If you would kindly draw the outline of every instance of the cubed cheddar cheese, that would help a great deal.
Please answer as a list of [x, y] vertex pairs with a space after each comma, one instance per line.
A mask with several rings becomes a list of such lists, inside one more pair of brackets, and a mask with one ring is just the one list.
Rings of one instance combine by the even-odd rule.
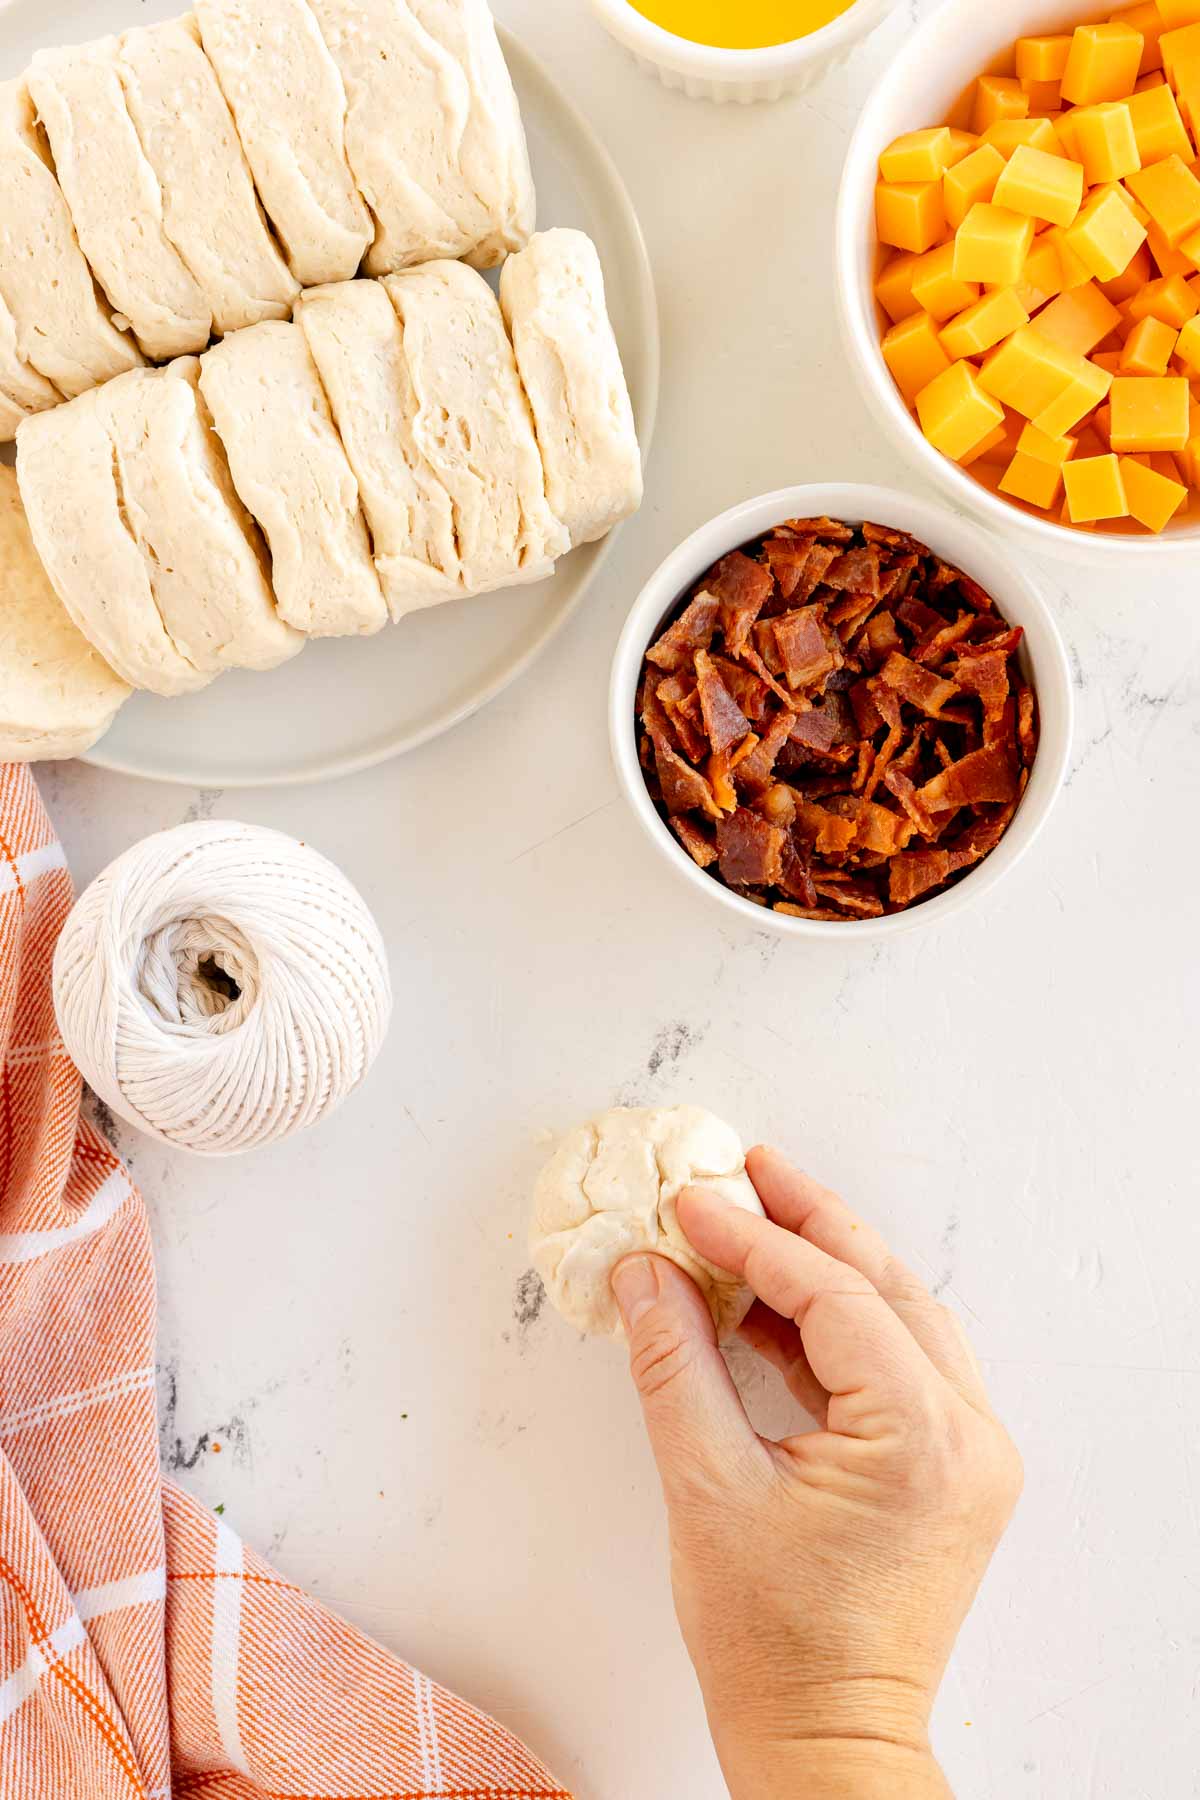
[[1141, 464], [1130, 457], [1121, 457], [1120, 470], [1129, 515], [1153, 532], [1160, 533], [1188, 500], [1188, 488], [1180, 482]]
[[1165, 27], [1171, 29], [1200, 21], [1200, 0], [1157, 0], [1157, 9]]
[[990, 203], [980, 202], [971, 208], [954, 238], [954, 274], [960, 280], [998, 286], [1014, 286], [1020, 281], [1025, 262], [1033, 243], [1035, 229], [1033, 220]]
[[912, 296], [912, 278], [920, 258], [913, 253], [898, 253], [890, 259], [877, 279], [875, 291], [877, 300], [892, 322], [896, 323], [921, 310], [919, 301]]
[[1005, 421], [1003, 409], [981, 386], [974, 369], [968, 362], [956, 362], [932, 381], [916, 398], [916, 408], [923, 433], [932, 445], [952, 460], [958, 461], [972, 452]]
[[1007, 430], [1002, 424], [997, 426], [973, 449], [967, 452], [959, 461], [961, 467], [968, 468], [995, 458], [1007, 442]]
[[908, 404], [912, 405], [920, 393], [938, 376], [951, 367], [951, 358], [942, 346], [936, 325], [930, 315], [922, 311], [893, 326], [886, 334], [882, 343], [882, 353], [892, 376]]
[[1200, 228], [1200, 182], [1179, 155], [1173, 153], [1158, 162], [1126, 177], [1126, 186], [1144, 207], [1171, 247], [1176, 248]]
[[1112, 409], [1112, 445], [1117, 451], [1182, 451], [1188, 443], [1190, 389], [1186, 377], [1134, 377], [1118, 376], [1113, 382], [1109, 398]]
[[1099, 103], [1079, 108], [1074, 112], [1074, 139], [1078, 157], [1089, 185], [1118, 181], [1142, 167], [1129, 101]]
[[1074, 32], [1062, 83], [1063, 99], [1074, 105], [1087, 105], [1126, 98], [1134, 89], [1139, 75], [1144, 41], [1140, 32], [1123, 23], [1102, 23], [1078, 26]]
[[1200, 64], [1200, 21], [1193, 21], [1185, 25], [1165, 31], [1160, 38], [1160, 49], [1166, 78], [1177, 90], [1187, 85], [1192, 74]]
[[1183, 241], [1180, 246], [1180, 253], [1190, 266], [1200, 269], [1200, 231], [1197, 231]]
[[947, 171], [943, 183], [944, 207], [947, 222], [952, 229], [957, 230], [974, 204], [991, 201], [998, 179], [1005, 169], [1005, 159], [993, 145], [982, 144]]
[[953, 359], [966, 359], [982, 355], [1029, 321], [1029, 315], [1012, 287], [992, 291], [961, 312], [944, 327], [941, 334], [942, 345]]
[[899, 184], [932, 182], [940, 180], [953, 161], [954, 147], [950, 126], [943, 126], [910, 132], [898, 138], [880, 155], [880, 172], [885, 182]]
[[1181, 248], [1176, 249], [1171, 246], [1162, 230], [1147, 216], [1147, 245], [1157, 267], [1157, 272], [1164, 277], [1176, 275], [1190, 276], [1192, 264]]
[[[1200, 313], [1188, 321], [1178, 334], [1173, 353], [1177, 355], [1195, 378], [1200, 378]], [[1158, 321], [1146, 321], [1147, 325]]]
[[1008, 466], [1000, 483], [1000, 492], [1047, 510], [1058, 501], [1064, 487], [1062, 466], [1053, 464], [1019, 451]]
[[1067, 33], [1025, 37], [1018, 40], [1015, 47], [1015, 66], [1017, 79], [1060, 83], [1065, 72], [1071, 48], [1071, 35]]
[[876, 187], [876, 216], [878, 233], [882, 242], [910, 252], [924, 253], [945, 237], [947, 229], [941, 182], [898, 184], [881, 182]]
[[1166, 27], [1164, 18], [1155, 0], [1143, 0], [1138, 4], [1118, 10], [1111, 15], [1110, 22], [1125, 24], [1141, 34], [1143, 38], [1143, 48], [1138, 71], [1143, 78], [1162, 69], [1162, 57], [1159, 45], [1161, 36]]
[[1116, 328], [1121, 314], [1093, 280], [1059, 297], [1037, 315], [1036, 328], [1040, 334], [1067, 350], [1086, 357]]
[[983, 133], [981, 142], [994, 148], [1007, 160], [1020, 147], [1038, 148], [1051, 155], [1062, 155], [1062, 149], [1058, 136], [1051, 121], [1045, 118], [1025, 118], [998, 120]]
[[1188, 163], [1194, 154], [1193, 147], [1171, 88], [1164, 83], [1133, 95], [1125, 103], [1131, 119], [1140, 160], [1143, 165], [1149, 165], [1175, 153]]
[[1063, 290], [1069, 290], [1093, 279], [1093, 274], [1072, 248], [1067, 234], [1070, 228], [1052, 226], [1039, 237], [1038, 242], [1051, 244], [1058, 254], [1063, 276]]
[[980, 372], [980, 383], [986, 392], [1028, 419], [1036, 417], [1078, 379], [1082, 379], [1088, 366], [1084, 359], [1043, 338], [1033, 324], [1017, 331], [986, 358]]
[[1049, 82], [1037, 81], [1022, 77], [1021, 82], [1022, 88], [1029, 98], [1031, 113], [1044, 116], [1059, 111], [1061, 107], [1061, 89], [1059, 81]]
[[1029, 111], [1029, 97], [1025, 94], [1016, 78], [986, 75], [977, 81], [970, 128], [980, 135], [1000, 119], [1026, 117]]
[[1121, 374], [1159, 376], [1166, 374], [1180, 335], [1176, 329], [1150, 316], [1136, 322], [1125, 341], [1120, 359]]
[[1063, 291], [1064, 283], [1062, 261], [1055, 243], [1047, 241], [1048, 234], [1036, 239], [1023, 268], [1021, 279], [1014, 290], [1022, 305], [1031, 316], [1048, 301]]
[[1200, 310], [1200, 300], [1189, 281], [1182, 274], [1153, 280], [1129, 301], [1129, 312], [1134, 321], [1153, 316], [1181, 330]]
[[1146, 230], [1112, 190], [1089, 199], [1082, 208], [1076, 220], [1065, 232], [1065, 243], [1089, 274], [1101, 280], [1111, 280], [1123, 271], [1138, 248], [1146, 239]]
[[1039, 431], [1053, 439], [1069, 435], [1104, 402], [1114, 379], [1113, 373], [1103, 368], [1094, 360], [1082, 361], [1073, 378], [1037, 412], [1033, 414], [1032, 421]]
[[1074, 458], [1063, 467], [1070, 520], [1075, 523], [1086, 523], [1129, 516], [1118, 456], [1114, 454], [1083, 458]]
[[1084, 171], [1080, 165], [1065, 158], [1061, 153], [1052, 154], [1023, 144], [1014, 151], [997, 180], [992, 196], [994, 204], [1051, 224], [1070, 225], [1078, 214], [1083, 201]]
[[1020, 435], [1017, 447], [1021, 453], [1059, 468], [1070, 459], [1076, 448], [1076, 439], [1070, 436], [1051, 438], [1031, 423], [1026, 423]]
[[912, 294], [920, 306], [938, 322], [946, 321], [979, 299], [980, 285], [959, 280], [955, 272], [955, 244], [948, 242], [926, 253], [920, 258], [912, 277]]
[[1154, 279], [1154, 269], [1150, 252], [1145, 244], [1138, 248], [1125, 270], [1112, 281], [1101, 283], [1102, 289], [1110, 300], [1119, 305], [1135, 296], [1148, 283]]

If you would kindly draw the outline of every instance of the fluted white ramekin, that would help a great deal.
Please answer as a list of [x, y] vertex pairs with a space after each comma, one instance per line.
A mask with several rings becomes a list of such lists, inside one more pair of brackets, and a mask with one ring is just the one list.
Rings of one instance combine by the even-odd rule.
[[683, 39], [649, 21], [625, 0], [590, 0], [592, 10], [611, 35], [629, 50], [640, 67], [656, 75], [668, 88], [684, 92], [688, 97], [751, 104], [805, 91], [846, 58], [890, 12], [898, 0], [856, 0], [846, 13], [807, 36], [775, 46], [752, 50], [721, 49]]

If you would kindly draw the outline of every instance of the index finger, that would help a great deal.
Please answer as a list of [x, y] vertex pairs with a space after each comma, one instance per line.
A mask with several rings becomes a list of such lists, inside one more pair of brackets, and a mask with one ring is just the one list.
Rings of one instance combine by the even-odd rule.
[[937, 1372], [891, 1307], [862, 1273], [768, 1220], [747, 1212], [696, 1186], [681, 1193], [677, 1205], [679, 1221], [692, 1246], [707, 1259], [741, 1278], [766, 1305], [797, 1324], [813, 1375], [833, 1398], [863, 1398], [869, 1405], [855, 1409], [856, 1425], [842, 1412], [836, 1426], [851, 1435], [876, 1436], [880, 1421], [870, 1401], [904, 1413], [913, 1409]]

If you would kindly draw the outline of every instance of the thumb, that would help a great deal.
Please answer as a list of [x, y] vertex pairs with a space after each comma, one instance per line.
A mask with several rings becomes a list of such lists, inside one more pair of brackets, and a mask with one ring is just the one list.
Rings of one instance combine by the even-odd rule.
[[719, 1349], [712, 1315], [698, 1288], [682, 1269], [665, 1258], [643, 1254], [624, 1259], [613, 1272], [612, 1284], [629, 1341], [631, 1370], [642, 1404], [646, 1425], [668, 1503], [700, 1482], [707, 1487], [723, 1487], [745, 1455], [761, 1448]]

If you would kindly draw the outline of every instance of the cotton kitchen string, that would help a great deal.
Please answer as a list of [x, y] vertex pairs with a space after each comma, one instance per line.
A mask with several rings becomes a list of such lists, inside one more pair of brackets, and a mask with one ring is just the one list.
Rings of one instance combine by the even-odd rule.
[[272, 829], [207, 820], [152, 835], [117, 858], [81, 895], [65, 925], [54, 956], [54, 1002], [65, 1047], [91, 1087], [121, 1117], [162, 1141], [208, 1156], [233, 1154], [301, 1131], [335, 1108], [361, 1081], [383, 1042], [392, 1006], [386, 954], [378, 928], [360, 896], [338, 869], [316, 851]]

